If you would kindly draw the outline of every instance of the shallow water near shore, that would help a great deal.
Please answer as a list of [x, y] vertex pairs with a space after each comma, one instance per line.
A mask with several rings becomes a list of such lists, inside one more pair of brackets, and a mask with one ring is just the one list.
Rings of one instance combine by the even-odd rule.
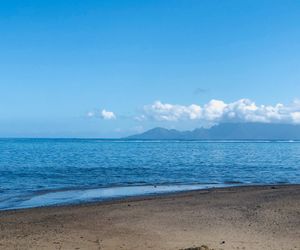
[[300, 143], [289, 141], [169, 141], [141, 141], [81, 139], [0, 139], [0, 209], [7, 209], [66, 204], [110, 199], [121, 197], [163, 193], [235, 185], [270, 184], [295, 184], [300, 183]]
[[199, 185], [196, 184], [192, 185], [176, 185], [142, 186], [136, 186], [116, 187], [80, 190], [71, 190], [61, 191], [63, 190], [39, 193], [35, 193], [30, 196], [19, 197], [15, 199], [10, 199], [6, 202], [2, 202], [2, 207], [1, 205], [0, 210], [5, 210], [27, 208], [37, 207], [58, 205], [77, 204], [85, 202], [102, 201], [128, 197], [141, 196], [164, 194], [178, 192], [189, 191], [213, 188], [233, 186], [234, 185]]

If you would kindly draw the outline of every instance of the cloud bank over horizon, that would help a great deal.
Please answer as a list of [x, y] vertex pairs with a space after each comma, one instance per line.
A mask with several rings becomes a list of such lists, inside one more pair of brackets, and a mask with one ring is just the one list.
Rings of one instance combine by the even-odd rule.
[[140, 121], [151, 120], [162, 122], [197, 121], [201, 122], [202, 125], [209, 126], [225, 122], [250, 122], [273, 123], [279, 123], [300, 124], [300, 100], [296, 100], [289, 105], [286, 105], [279, 103], [273, 106], [271, 105], [258, 105], [250, 99], [242, 99], [229, 103], [225, 103], [224, 101], [213, 99], [206, 104], [202, 106], [196, 104], [192, 104], [187, 106], [174, 104], [164, 103], [157, 101], [150, 105], [144, 106], [142, 115], [136, 117], [136, 120]]

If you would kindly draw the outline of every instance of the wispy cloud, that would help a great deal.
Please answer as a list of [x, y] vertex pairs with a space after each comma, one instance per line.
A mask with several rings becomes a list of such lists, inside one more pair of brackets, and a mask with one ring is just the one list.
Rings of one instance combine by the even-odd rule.
[[95, 116], [95, 112], [91, 111], [87, 112], [86, 116], [89, 117], [94, 117]]
[[285, 123], [300, 124], [300, 100], [295, 100], [291, 105], [284, 105], [280, 103], [273, 105], [258, 105], [254, 102], [248, 99], [241, 99], [230, 103], [226, 103], [221, 100], [214, 100], [214, 99], [202, 106], [196, 104], [192, 104], [187, 106], [183, 105], [164, 103], [157, 101], [150, 105], [144, 105], [143, 114], [136, 118], [138, 120], [145, 120], [150, 119], [158, 121], [166, 121], [173, 122], [187, 120], [198, 120], [207, 124], [214, 124], [224, 122], [253, 122], [276, 123]]

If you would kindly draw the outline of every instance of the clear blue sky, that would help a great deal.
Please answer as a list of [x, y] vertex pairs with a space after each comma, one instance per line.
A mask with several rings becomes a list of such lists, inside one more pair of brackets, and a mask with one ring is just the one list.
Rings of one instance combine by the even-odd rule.
[[[108, 0], [104, 1], [74, 0], [0, 0], [0, 136], [85, 137], [117, 137], [163, 124], [154, 120], [138, 121], [133, 117], [142, 115], [145, 105], [152, 105], [154, 101], [185, 106], [196, 104], [202, 106], [214, 98], [228, 103], [234, 102], [242, 98], [249, 98], [258, 104], [273, 105], [279, 102], [287, 105], [300, 96], [300, 1], [280, 0], [217, 1], [213, 0], [202, 1], [196, 0], [135, 0]], [[162, 123], [168, 127], [175, 127], [180, 129], [197, 127], [197, 122], [181, 121]], [[103, 119], [97, 114], [104, 110], [114, 112], [116, 119]], [[95, 117], [87, 117], [87, 112], [96, 112]]]

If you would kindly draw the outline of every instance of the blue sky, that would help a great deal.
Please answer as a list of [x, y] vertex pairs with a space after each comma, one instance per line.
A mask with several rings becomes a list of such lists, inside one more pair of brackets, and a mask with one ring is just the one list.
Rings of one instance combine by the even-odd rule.
[[[245, 1], [188, 0], [108, 1], [45, 0], [41, 1], [11, 0], [0, 0], [0, 137], [120, 137], [157, 126], [182, 129], [189, 129], [226, 120], [234, 113], [235, 120], [278, 122], [298, 122], [300, 90], [300, 1], [253, 0]], [[213, 116], [206, 110], [213, 106]], [[265, 115], [271, 108], [273, 113]], [[109, 117], [103, 116], [104, 110]], [[285, 107], [275, 105], [282, 103]]]

